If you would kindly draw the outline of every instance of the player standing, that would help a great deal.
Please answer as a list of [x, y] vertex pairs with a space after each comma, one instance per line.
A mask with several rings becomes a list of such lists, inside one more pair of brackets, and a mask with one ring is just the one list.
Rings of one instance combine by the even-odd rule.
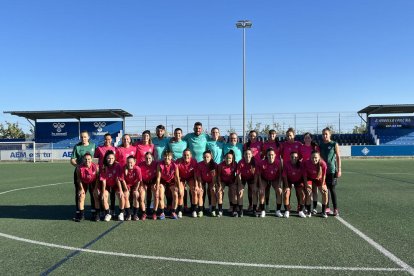
[[145, 161], [145, 154], [148, 152], [154, 153], [154, 145], [151, 140], [151, 135], [149, 130], [146, 130], [142, 132], [141, 141], [135, 144], [136, 150], [136, 159], [138, 163]]
[[161, 125], [158, 125], [156, 128], [156, 138], [155, 136], [152, 140], [153, 145], [154, 143], [154, 156], [156, 161], [162, 161], [164, 152], [166, 150], [169, 140], [166, 136], [165, 138], [165, 126]]
[[[326, 182], [329, 193], [331, 197], [334, 210], [332, 214], [336, 216], [340, 214], [339, 213], [337, 203], [336, 187], [338, 179], [341, 175], [341, 161], [339, 147], [336, 142], [331, 140], [331, 130], [328, 128], [324, 128], [322, 132], [323, 143], [319, 146], [320, 148], [320, 154], [322, 158], [326, 163], [328, 167], [326, 178]], [[328, 199], [327, 208], [327, 212], [330, 213], [329, 206], [329, 197]]]
[[[74, 146], [71, 157], [70, 161], [71, 165], [75, 167], [73, 177], [75, 189], [75, 193], [76, 213], [75, 218], [79, 217], [80, 213], [80, 204], [79, 199], [80, 201], [79, 193], [80, 193], [79, 189], [77, 172], [76, 168], [83, 163], [83, 157], [88, 151], [93, 157], [95, 150], [95, 144], [89, 141], [90, 137], [88, 131], [82, 131], [80, 134], [81, 141]], [[91, 206], [92, 218], [95, 217], [95, 204], [93, 195], [91, 193]]]

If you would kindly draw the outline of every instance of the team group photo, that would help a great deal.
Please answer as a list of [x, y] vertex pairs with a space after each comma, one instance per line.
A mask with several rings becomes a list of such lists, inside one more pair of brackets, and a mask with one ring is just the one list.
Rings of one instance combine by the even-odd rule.
[[414, 0], [283, 1], [269, 0], [152, 1], [62, 0], [0, 0], [0, 275], [175, 275], [305, 275], [388, 275], [414, 275], [414, 219], [411, 212], [414, 195]]

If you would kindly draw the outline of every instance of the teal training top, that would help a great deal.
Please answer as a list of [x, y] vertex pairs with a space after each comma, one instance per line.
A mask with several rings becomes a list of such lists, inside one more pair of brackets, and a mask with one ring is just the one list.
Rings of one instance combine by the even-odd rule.
[[211, 151], [213, 156], [213, 159], [216, 164], [220, 164], [223, 160], [224, 156], [223, 155], [223, 149], [224, 143], [220, 141], [209, 140], [209, 141], [207, 142], [206, 149]]
[[223, 147], [223, 156], [224, 156], [231, 150], [233, 150], [235, 155], [235, 161], [238, 162], [242, 159], [243, 153], [243, 145], [240, 143], [235, 144], [237, 145], [233, 145], [230, 143], [225, 143]]
[[197, 162], [201, 162], [203, 159], [203, 153], [205, 152], [207, 143], [209, 137], [206, 133], [202, 133], [198, 136], [193, 133], [189, 133], [183, 138], [187, 143], [189, 149], [190, 149], [193, 156], [197, 161]]
[[163, 159], [163, 154], [167, 146], [170, 139], [165, 137], [161, 139], [157, 137], [153, 138], [152, 137], [152, 142], [154, 145], [154, 159], [158, 161]]
[[168, 144], [168, 149], [173, 152], [173, 159], [174, 161], [180, 158], [182, 158], [183, 154], [183, 152], [187, 147], [187, 142], [183, 140], [182, 140], [178, 142], [171, 140]]

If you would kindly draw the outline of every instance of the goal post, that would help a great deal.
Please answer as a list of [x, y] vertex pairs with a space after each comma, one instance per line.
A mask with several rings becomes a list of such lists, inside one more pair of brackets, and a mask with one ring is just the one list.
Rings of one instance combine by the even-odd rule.
[[21, 142], [0, 142], [0, 161], [34, 162], [43, 161], [51, 162], [55, 159], [53, 147], [53, 143], [37, 143], [33, 141], [23, 141]]

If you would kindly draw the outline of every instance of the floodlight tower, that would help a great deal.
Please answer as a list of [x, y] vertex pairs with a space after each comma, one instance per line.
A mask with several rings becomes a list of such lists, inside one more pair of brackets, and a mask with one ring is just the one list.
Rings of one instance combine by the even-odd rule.
[[236, 27], [239, 28], [243, 29], [243, 143], [245, 143], [246, 136], [245, 127], [245, 116], [246, 118], [245, 109], [245, 32], [246, 28], [251, 28], [252, 26], [252, 22], [249, 20], [240, 20], [236, 22]]

